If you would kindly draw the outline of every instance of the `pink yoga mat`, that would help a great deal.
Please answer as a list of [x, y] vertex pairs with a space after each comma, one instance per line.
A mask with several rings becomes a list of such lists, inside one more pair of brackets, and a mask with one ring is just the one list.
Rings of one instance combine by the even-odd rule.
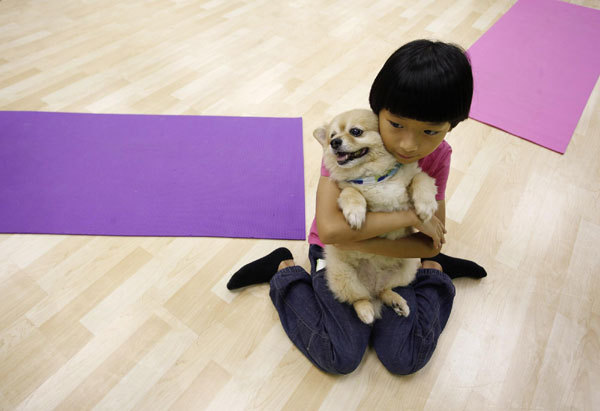
[[600, 73], [600, 11], [553, 0], [520, 0], [468, 50], [473, 66], [475, 88], [470, 117], [560, 153], [564, 153], [571, 138]]
[[298, 118], [276, 118], [95, 114], [32, 112], [0, 112], [0, 232], [140, 236], [207, 236], [284, 239], [305, 239], [303, 148], [302, 143], [302, 120]]

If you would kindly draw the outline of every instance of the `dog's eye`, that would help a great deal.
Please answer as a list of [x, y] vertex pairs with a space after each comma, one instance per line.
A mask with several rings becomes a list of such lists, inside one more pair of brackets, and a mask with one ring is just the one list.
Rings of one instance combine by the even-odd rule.
[[334, 132], [331, 133], [331, 138], [333, 138], [336, 134], [335, 130]]
[[352, 136], [357, 137], [362, 135], [364, 131], [358, 128], [354, 127], [349, 130], [349, 131]]

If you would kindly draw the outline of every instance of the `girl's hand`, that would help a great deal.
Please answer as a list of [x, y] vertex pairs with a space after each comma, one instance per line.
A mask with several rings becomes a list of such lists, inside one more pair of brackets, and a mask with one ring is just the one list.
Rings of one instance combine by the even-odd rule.
[[445, 239], [444, 234], [447, 233], [443, 223], [434, 215], [426, 222], [419, 221], [414, 227], [418, 230], [432, 239], [435, 249], [440, 250], [443, 243], [445, 243]]

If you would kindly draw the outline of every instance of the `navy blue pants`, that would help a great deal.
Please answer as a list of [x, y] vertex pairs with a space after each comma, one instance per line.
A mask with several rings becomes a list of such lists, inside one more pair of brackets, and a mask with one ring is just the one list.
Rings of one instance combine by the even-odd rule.
[[329, 373], [340, 374], [350, 373], [358, 367], [370, 342], [383, 365], [393, 374], [405, 375], [413, 373], [424, 367], [433, 354], [439, 337], [449, 318], [455, 293], [455, 289], [449, 277], [438, 270], [428, 269], [419, 269], [415, 279], [409, 286], [394, 288], [407, 302], [411, 311], [408, 317], [398, 316], [391, 308], [384, 306], [382, 310], [382, 318], [369, 325], [361, 323], [352, 305], [337, 301], [328, 287], [324, 274], [325, 269], [316, 272], [316, 260], [322, 257], [322, 247], [311, 245], [309, 255], [311, 263], [311, 276], [300, 266], [285, 268], [274, 275], [271, 281], [270, 295], [286, 333], [299, 350], [317, 367]]

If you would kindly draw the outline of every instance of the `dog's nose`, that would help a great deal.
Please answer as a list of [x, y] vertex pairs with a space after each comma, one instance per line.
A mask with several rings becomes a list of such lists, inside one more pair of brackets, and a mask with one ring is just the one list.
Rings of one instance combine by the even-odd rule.
[[341, 146], [343, 142], [341, 138], [336, 138], [332, 140], [330, 144], [333, 149], [337, 149]]

